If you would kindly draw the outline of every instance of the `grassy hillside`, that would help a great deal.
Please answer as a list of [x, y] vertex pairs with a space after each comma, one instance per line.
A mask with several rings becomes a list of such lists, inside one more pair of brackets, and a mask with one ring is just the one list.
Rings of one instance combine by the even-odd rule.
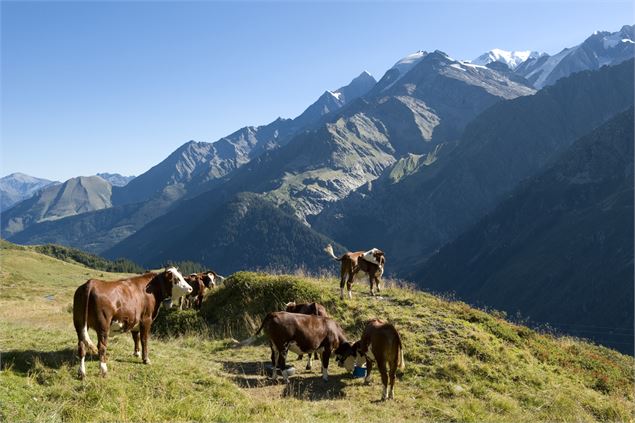
[[[336, 280], [239, 272], [205, 299], [203, 314], [211, 329], [174, 338], [152, 338], [150, 343], [151, 366], [145, 366], [132, 356], [132, 341], [128, 335], [112, 337], [109, 346], [109, 377], [99, 378], [96, 357], [87, 362], [88, 378], [83, 382], [76, 379], [75, 339], [69, 308], [75, 287], [89, 277], [114, 277], [118, 276], [60, 261], [28, 250], [3, 248], [0, 281], [0, 344], [2, 348], [2, 383], [0, 387], [0, 421], [60, 421], [112, 420], [123, 421], [369, 421], [537, 421], [632, 421], [633, 389], [633, 359], [617, 352], [571, 339], [554, 339], [464, 305], [407, 289], [388, 288], [381, 298], [369, 298], [364, 284], [357, 283], [354, 300], [343, 303], [336, 298], [338, 290]], [[306, 373], [298, 362], [296, 375], [289, 385], [271, 384], [260, 372], [270, 353], [265, 344], [239, 349], [231, 348], [230, 335], [238, 337], [251, 333], [267, 310], [277, 308], [290, 299], [320, 300], [341, 323], [351, 338], [358, 338], [363, 320], [377, 316], [391, 320], [401, 330], [406, 350], [406, 370], [396, 384], [396, 401], [382, 403], [376, 401], [382, 393], [377, 373], [371, 386], [350, 377], [332, 363], [331, 379], [324, 384], [318, 368]], [[166, 322], [180, 314], [172, 312]]]

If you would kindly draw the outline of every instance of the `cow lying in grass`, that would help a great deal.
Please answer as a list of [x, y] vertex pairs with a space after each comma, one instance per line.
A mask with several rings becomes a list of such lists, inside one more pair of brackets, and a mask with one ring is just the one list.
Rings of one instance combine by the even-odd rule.
[[[286, 312], [303, 314], [310, 315], [316, 315], [325, 317], [329, 317], [329, 316], [324, 306], [318, 303], [308, 303], [296, 304], [295, 302], [291, 302], [286, 304]], [[312, 358], [318, 359], [318, 355], [316, 351], [314, 354], [309, 354], [307, 364], [305, 368], [307, 370], [311, 370], [312, 366]], [[289, 347], [292, 351], [298, 354], [298, 360], [302, 360], [304, 354], [296, 348], [294, 343]]]
[[[375, 361], [380, 372], [383, 386], [382, 400], [390, 399], [394, 399], [394, 386], [396, 371], [398, 367], [401, 371], [405, 368], [405, 364], [403, 356], [403, 347], [400, 336], [396, 329], [392, 324], [384, 322], [378, 319], [374, 319], [367, 323], [363, 334], [361, 340], [354, 343], [350, 349], [346, 351], [339, 357], [338, 364], [347, 368], [347, 370], [351, 371], [356, 362], [365, 361], [367, 372], [365, 382], [370, 383], [372, 366]], [[390, 369], [388, 373], [386, 366], [387, 362]], [[390, 382], [390, 387], [388, 391], [388, 382]]]
[[346, 284], [349, 299], [352, 298], [352, 287], [355, 275], [359, 272], [368, 273], [371, 296], [375, 296], [374, 285], [379, 293], [380, 289], [380, 279], [384, 271], [385, 259], [384, 251], [374, 248], [368, 251], [348, 252], [338, 258], [334, 253], [332, 246], [329, 244], [324, 250], [335, 260], [341, 262], [340, 280], [340, 298], [344, 300], [344, 285]]
[[241, 343], [241, 345], [252, 343], [262, 330], [268, 338], [271, 349], [271, 361], [273, 369], [273, 380], [277, 379], [277, 369], [280, 369], [285, 383], [288, 382], [289, 373], [286, 369], [286, 355], [292, 344], [296, 345], [298, 350], [310, 354], [317, 351], [321, 353], [322, 377], [325, 381], [328, 380], [328, 368], [331, 354], [338, 356], [351, 349], [351, 345], [346, 340], [345, 334], [339, 325], [332, 319], [320, 316], [281, 312], [270, 313], [266, 316], [256, 334], [249, 339]]
[[[164, 299], [169, 299], [169, 306], [180, 297], [192, 292], [192, 289], [186, 282], [176, 268], [172, 267], [158, 274], [152, 272], [130, 278], [113, 281], [90, 279], [75, 290], [73, 305], [73, 322], [78, 338], [78, 351], [80, 362], [78, 373], [80, 378], [85, 378], [85, 357], [87, 348], [92, 352], [98, 351], [100, 363], [100, 375], [105, 376], [107, 372], [106, 352], [110, 328], [124, 332], [131, 331], [134, 343], [134, 356], [139, 356], [139, 340], [141, 340], [142, 354], [144, 364], [149, 364], [148, 351], [148, 340], [152, 323], [158, 314], [160, 306]], [[97, 331], [98, 343], [97, 349], [90, 339], [88, 332], [89, 327]]]

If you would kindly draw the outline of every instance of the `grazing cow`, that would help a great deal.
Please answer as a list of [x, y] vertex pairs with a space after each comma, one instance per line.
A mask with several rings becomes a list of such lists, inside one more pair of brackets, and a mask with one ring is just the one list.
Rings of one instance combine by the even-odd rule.
[[369, 275], [370, 295], [375, 296], [374, 286], [375, 284], [379, 293], [380, 289], [380, 279], [384, 271], [385, 259], [384, 251], [374, 248], [365, 252], [361, 251], [357, 252], [348, 252], [338, 258], [334, 253], [330, 243], [324, 250], [335, 260], [341, 262], [340, 298], [344, 300], [344, 288], [345, 282], [347, 287], [349, 300], [352, 296], [352, 287], [355, 275], [360, 271]]
[[[338, 358], [338, 364], [345, 367], [350, 371], [354, 362], [365, 359], [367, 372], [365, 381], [369, 384], [372, 367], [372, 363], [376, 362], [380, 372], [383, 386], [382, 400], [390, 399], [394, 399], [394, 389], [395, 375], [398, 367], [402, 371], [405, 367], [405, 362], [403, 356], [403, 346], [398, 332], [392, 324], [384, 322], [378, 319], [374, 319], [367, 323], [363, 334], [361, 340], [354, 343], [352, 347]], [[386, 367], [387, 362], [390, 368], [388, 375]], [[388, 382], [390, 382], [390, 388], [388, 391]]]
[[271, 350], [271, 359], [273, 370], [273, 380], [277, 378], [277, 368], [281, 369], [285, 383], [288, 382], [288, 374], [286, 369], [286, 355], [291, 345], [296, 344], [297, 348], [304, 353], [321, 352], [322, 378], [328, 381], [328, 369], [331, 353], [338, 355], [351, 349], [351, 345], [346, 340], [344, 332], [338, 324], [332, 319], [320, 316], [291, 313], [281, 311], [269, 313], [254, 336], [245, 342], [250, 342], [262, 329], [269, 339]]
[[[134, 355], [139, 357], [139, 339], [141, 338], [142, 355], [144, 364], [149, 364], [148, 353], [148, 339], [152, 322], [158, 314], [162, 301], [168, 298], [170, 307], [175, 300], [193, 291], [176, 268], [171, 267], [160, 273], [148, 273], [130, 278], [113, 281], [90, 279], [75, 290], [73, 305], [73, 320], [78, 338], [78, 351], [80, 362], [78, 374], [81, 379], [85, 377], [85, 360], [86, 348], [99, 353], [100, 367], [100, 375], [105, 376], [107, 372], [106, 351], [109, 333], [111, 329], [124, 332], [131, 331], [134, 343]], [[88, 335], [89, 327], [97, 331], [98, 349], [94, 345]]]
[[216, 287], [216, 280], [224, 280], [224, 278], [212, 271], [206, 271], [208, 272], [193, 273], [185, 277], [185, 281], [192, 287], [192, 292], [186, 296], [182, 298], [181, 303], [179, 309], [188, 308], [192, 306], [196, 309], [200, 309], [206, 288], [210, 289]]
[[[295, 302], [291, 302], [286, 304], [286, 312], [303, 314], [312, 315], [316, 315], [325, 317], [329, 317], [329, 316], [324, 306], [318, 303], [310, 303], [296, 304]], [[312, 358], [318, 359], [318, 356], [317, 352], [313, 354], [309, 354], [307, 363], [306, 370], [311, 370], [312, 366]], [[290, 349], [298, 354], [298, 360], [302, 360], [303, 356], [303, 352], [298, 350], [293, 346], [291, 346]]]

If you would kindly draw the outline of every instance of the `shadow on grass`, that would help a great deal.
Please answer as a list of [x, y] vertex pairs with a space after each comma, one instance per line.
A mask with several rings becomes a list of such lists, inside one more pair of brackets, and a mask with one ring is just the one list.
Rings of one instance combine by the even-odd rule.
[[17, 350], [12, 350], [4, 352], [0, 352], [0, 370], [12, 369], [15, 372], [26, 374], [32, 369], [37, 361], [41, 362], [44, 367], [51, 369], [59, 369], [66, 364], [73, 365], [77, 363], [76, 353], [76, 349], [72, 348], [67, 348], [54, 351]]
[[293, 397], [297, 399], [314, 401], [340, 399], [345, 397], [343, 380], [348, 375], [339, 375], [329, 376], [328, 381], [324, 381], [321, 376], [316, 376], [310, 377], [305, 377], [291, 378], [288, 384], [286, 385], [282, 395], [285, 397]]
[[298, 399], [314, 401], [343, 398], [345, 395], [343, 391], [344, 386], [343, 379], [348, 375], [336, 375], [330, 376], [328, 381], [324, 381], [319, 373], [310, 373], [303, 370], [299, 371], [289, 379], [289, 383], [285, 385], [281, 376], [279, 375], [275, 382], [266, 375], [264, 362], [239, 362], [227, 361], [222, 363], [224, 371], [230, 373], [232, 381], [242, 388], [261, 388], [274, 385], [284, 385], [282, 397], [293, 397]]

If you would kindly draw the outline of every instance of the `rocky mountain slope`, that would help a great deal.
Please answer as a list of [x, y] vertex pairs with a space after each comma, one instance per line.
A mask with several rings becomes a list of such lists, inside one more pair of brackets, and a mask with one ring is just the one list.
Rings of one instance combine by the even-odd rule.
[[573, 334], [590, 338], [624, 352], [633, 353], [633, 107], [574, 143], [547, 171], [527, 181], [491, 213], [454, 241], [443, 248], [412, 275], [421, 287], [430, 290], [455, 292], [461, 299], [514, 313], [518, 311], [536, 322], [548, 322]]
[[[133, 257], [134, 261], [146, 266], [174, 261], [190, 260], [210, 266], [219, 272], [226, 274], [242, 269], [304, 269], [316, 272], [333, 266], [332, 260], [321, 250], [332, 240], [314, 231], [257, 194], [241, 193], [225, 201], [218, 201], [213, 208], [196, 206], [202, 200], [197, 198], [184, 202], [175, 212], [166, 214], [129, 237], [125, 242], [103, 253], [108, 257]], [[158, 227], [162, 241], [156, 240], [154, 230]], [[134, 245], [137, 251], [131, 255], [128, 245]], [[336, 248], [344, 249], [335, 243]]]
[[364, 187], [342, 201], [333, 204], [312, 220], [313, 228], [354, 249], [362, 249], [377, 246], [391, 254], [391, 268], [395, 271], [404, 271], [450, 241], [496, 206], [502, 196], [514, 189], [519, 182], [539, 171], [578, 138], [633, 104], [633, 60], [616, 66], [575, 74], [533, 95], [499, 103], [488, 109], [468, 125], [456, 148], [448, 153], [437, 156], [421, 158], [409, 157], [410, 163], [399, 162], [386, 173], [398, 176], [381, 178], [370, 187]]
[[22, 173], [14, 173], [1, 178], [0, 179], [0, 212], [8, 209], [14, 205], [22, 201], [31, 197], [37, 191], [49, 185], [59, 183], [45, 179], [33, 177]]
[[[125, 240], [106, 254], [112, 256], [143, 257], [144, 263], [154, 262], [140, 247], [158, 242], [166, 225], [178, 224], [182, 234], [193, 233], [192, 228], [207, 226], [211, 232], [220, 230], [219, 223], [210, 217], [219, 205], [241, 192], [254, 192], [286, 213], [306, 222], [307, 217], [318, 214], [326, 205], [344, 198], [353, 190], [375, 179], [399, 158], [412, 152], [431, 155], [438, 151], [440, 144], [456, 137], [466, 123], [482, 110], [504, 99], [534, 93], [530, 87], [511, 81], [493, 69], [457, 62], [441, 52], [425, 53], [406, 73], [396, 80], [391, 79], [395, 74], [392, 70], [365, 96], [343, 108], [340, 112], [327, 115], [320, 124], [295, 136], [287, 145], [264, 154], [241, 167], [221, 184], [199, 196], [192, 203], [201, 211], [195, 219], [185, 207], [177, 208], [146, 226], [138, 235]], [[194, 239], [192, 249], [201, 248], [206, 241], [202, 239]], [[266, 250], [269, 246], [261, 244], [260, 249]], [[155, 252], [155, 259], [159, 259], [160, 254]], [[283, 233], [285, 228], [277, 228]]]
[[31, 225], [39, 222], [52, 221], [87, 212], [111, 207], [112, 185], [98, 176], [72, 178], [61, 184], [46, 187], [38, 192], [32, 197], [20, 203], [3, 213], [3, 217], [1, 225], [3, 237], [10, 237]]

